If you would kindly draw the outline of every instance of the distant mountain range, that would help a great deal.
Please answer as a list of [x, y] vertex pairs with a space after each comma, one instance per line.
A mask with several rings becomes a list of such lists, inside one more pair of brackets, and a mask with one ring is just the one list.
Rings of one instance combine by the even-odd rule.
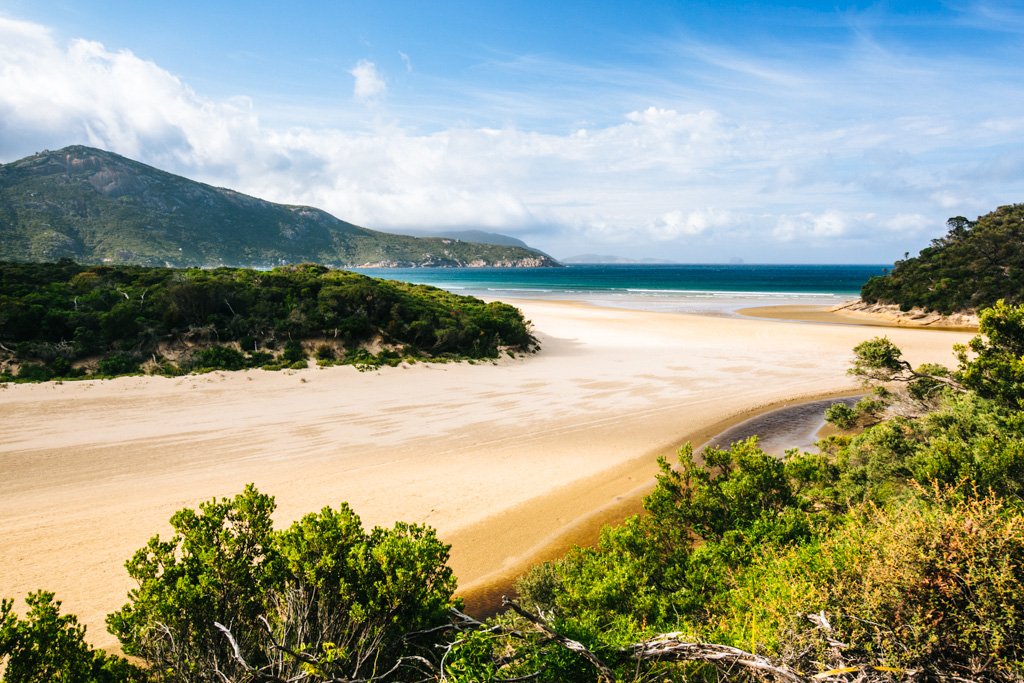
[[497, 245], [510, 246], [516, 246], [524, 248], [531, 249], [525, 242], [517, 238], [506, 235], [479, 230], [450, 230], [446, 231], [431, 231], [420, 236], [435, 237], [459, 240], [468, 242]]
[[84, 263], [108, 263], [179, 267], [220, 265], [263, 267], [311, 261], [334, 267], [457, 267], [470, 266], [529, 267], [560, 265], [552, 257], [521, 244], [484, 244], [457, 238], [419, 238], [375, 231], [348, 223], [316, 208], [272, 203], [233, 191], [196, 182], [105, 151], [84, 146], [73, 146], [55, 151], [47, 151], [0, 166], [0, 260], [45, 262], [68, 258]]

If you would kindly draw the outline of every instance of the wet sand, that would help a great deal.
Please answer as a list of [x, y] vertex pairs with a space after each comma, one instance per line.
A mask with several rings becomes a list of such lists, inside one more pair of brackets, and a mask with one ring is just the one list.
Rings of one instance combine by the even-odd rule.
[[853, 302], [848, 302], [846, 306], [796, 305], [763, 306], [743, 308], [734, 311], [738, 315], [752, 318], [794, 322], [804, 322], [891, 328], [915, 328], [947, 331], [970, 332], [977, 330], [977, 324], [954, 324], [948, 320], [943, 323], [942, 316], [934, 315], [917, 319], [885, 312], [871, 312], [859, 310], [852, 306]]
[[[845, 372], [853, 345], [876, 334], [869, 328], [604, 309], [582, 304], [518, 301], [544, 344], [540, 354], [487, 364], [417, 365], [365, 373], [346, 367], [280, 372], [215, 373], [181, 378], [135, 377], [108, 381], [6, 386], [0, 393], [0, 595], [18, 597], [38, 588], [52, 590], [89, 628], [89, 640], [103, 647], [116, 644], [103, 627], [104, 616], [121, 605], [131, 584], [122, 563], [154, 534], [168, 535], [167, 519], [179, 508], [239, 492], [248, 481], [277, 498], [279, 528], [310, 511], [347, 500], [370, 527], [406, 520], [431, 524], [453, 545], [451, 563], [467, 595], [481, 594], [504, 577], [556, 552], [578, 530], [628, 514], [652, 482], [657, 455], [671, 456], [684, 440], [700, 443], [752, 413], [785, 401], [857, 389]], [[971, 334], [894, 328], [889, 335], [912, 362], [952, 362], [951, 347]]]

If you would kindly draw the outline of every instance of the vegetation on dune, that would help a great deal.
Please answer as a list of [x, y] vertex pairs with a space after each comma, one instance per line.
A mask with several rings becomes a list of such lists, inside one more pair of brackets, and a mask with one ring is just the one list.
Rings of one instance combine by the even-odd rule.
[[[532, 614], [544, 614], [548, 627], [585, 645], [620, 680], [840, 680], [1024, 680], [1024, 597], [1018, 588], [1024, 577], [1024, 420], [1016, 402], [1021, 377], [1014, 373], [989, 373], [986, 369], [1024, 341], [1020, 328], [1012, 324], [1024, 309], [1002, 305], [984, 314], [981, 335], [962, 354], [958, 369], [907, 368], [898, 349], [885, 339], [861, 345], [852, 371], [872, 381], [907, 380], [871, 399], [876, 423], [855, 435], [831, 437], [817, 454], [792, 452], [781, 462], [763, 453], [753, 440], [703, 452], [699, 459], [686, 447], [675, 465], [663, 461], [656, 488], [646, 500], [646, 514], [604, 531], [598, 544], [535, 568], [519, 582], [521, 600]], [[531, 656], [503, 670], [507, 676], [525, 674], [538, 658], [545, 662], [544, 680], [598, 680], [602, 674], [590, 662], [537, 635]], [[494, 636], [492, 655], [510, 646], [507, 637]], [[661, 659], [637, 660], [657, 642]], [[522, 620], [505, 617], [507, 628], [525, 628]], [[985, 396], [971, 378], [986, 376]]]
[[217, 369], [304, 367], [310, 354], [321, 364], [352, 363], [365, 367], [411, 359], [495, 358], [502, 349], [527, 352], [536, 346], [518, 309], [499, 302], [488, 303], [427, 286], [380, 280], [310, 264], [263, 271], [230, 268], [181, 270], [135, 266], [85, 266], [63, 261], [52, 264], [0, 263], [0, 380], [29, 381], [151, 372], [170, 375]]
[[870, 279], [862, 288], [861, 297], [867, 303], [895, 304], [905, 311], [916, 307], [945, 314], [979, 310], [993, 305], [1000, 299], [1015, 305], [1024, 303], [1024, 204], [1014, 204], [1001, 207], [973, 221], [960, 217], [949, 218], [947, 235], [936, 239], [917, 256], [897, 261], [890, 273]]

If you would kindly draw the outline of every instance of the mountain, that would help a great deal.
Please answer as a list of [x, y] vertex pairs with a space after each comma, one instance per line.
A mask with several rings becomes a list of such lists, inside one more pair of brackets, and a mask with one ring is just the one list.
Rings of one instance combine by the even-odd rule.
[[265, 267], [290, 263], [315, 262], [334, 267], [432, 267], [486, 266], [527, 267], [560, 265], [545, 254], [525, 247], [481, 244], [442, 238], [418, 238], [375, 231], [348, 223], [316, 208], [278, 204], [186, 179], [106, 151], [83, 146], [72, 146], [56, 151], [47, 151], [0, 166], [0, 260], [49, 261], [68, 258], [85, 263], [110, 263], [182, 267], [223, 265]]
[[506, 235], [479, 230], [450, 230], [446, 231], [433, 231], [428, 233], [424, 233], [424, 236], [434, 237], [458, 240], [475, 243], [508, 246], [516, 246], [524, 248], [531, 249], [525, 242], [517, 238]]
[[1024, 204], [1013, 204], [1000, 207], [974, 221], [958, 216], [947, 220], [947, 235], [936, 239], [916, 256], [897, 261], [888, 274], [871, 278], [862, 288], [861, 298], [865, 303], [898, 305], [903, 311], [916, 308], [948, 314], [974, 311], [991, 306], [1001, 298], [1012, 304], [1024, 304]]

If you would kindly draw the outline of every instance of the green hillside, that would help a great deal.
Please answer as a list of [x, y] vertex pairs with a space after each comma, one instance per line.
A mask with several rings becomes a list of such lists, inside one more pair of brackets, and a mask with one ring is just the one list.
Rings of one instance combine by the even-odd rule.
[[895, 304], [906, 310], [917, 307], [946, 314], [971, 311], [990, 306], [1001, 299], [1014, 304], [1024, 303], [1024, 204], [1005, 205], [973, 221], [958, 216], [947, 220], [948, 233], [943, 237], [936, 239], [917, 256], [898, 261], [890, 273], [870, 279], [862, 288], [861, 297], [867, 303]]
[[379, 266], [408, 267], [504, 266], [509, 267], [556, 266], [558, 262], [535, 250], [515, 246], [479, 244], [452, 239], [412, 237], [379, 232], [353, 225], [312, 207], [277, 204], [173, 175], [115, 154], [83, 146], [45, 152], [0, 166], [0, 260], [48, 262], [70, 257], [78, 262], [180, 267], [211, 267], [222, 266], [269, 267], [291, 263], [314, 262], [334, 267]]

